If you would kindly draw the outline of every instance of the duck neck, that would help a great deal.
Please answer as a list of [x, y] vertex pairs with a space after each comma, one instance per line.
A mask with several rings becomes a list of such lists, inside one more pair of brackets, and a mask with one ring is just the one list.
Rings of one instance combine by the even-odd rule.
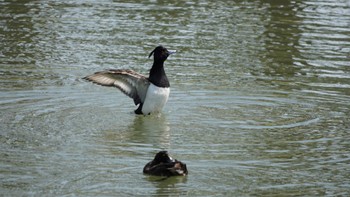
[[164, 66], [164, 61], [160, 62], [157, 62], [155, 61], [150, 71], [149, 77], [149, 81], [155, 85], [159, 87], [170, 87], [170, 85], [167, 77], [165, 73]]

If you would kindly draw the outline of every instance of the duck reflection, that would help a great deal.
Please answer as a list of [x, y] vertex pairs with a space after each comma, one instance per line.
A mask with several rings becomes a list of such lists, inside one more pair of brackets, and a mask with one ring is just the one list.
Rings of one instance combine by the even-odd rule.
[[165, 115], [162, 114], [157, 116], [153, 115], [147, 116], [135, 116], [131, 124], [124, 126], [125, 127], [120, 126], [116, 129], [110, 130], [105, 132], [105, 142], [111, 143], [118, 146], [122, 145], [123, 147], [128, 146], [135, 146], [134, 149], [141, 146], [144, 150], [146, 146], [147, 147], [155, 147], [158, 149], [170, 149], [170, 127]]
[[187, 190], [186, 192], [185, 188], [180, 187], [180, 185], [187, 182], [187, 176], [178, 176], [166, 177], [148, 176], [143, 177], [149, 182], [153, 184], [156, 189], [156, 196], [178, 196], [187, 195]]
[[128, 137], [130, 141], [137, 143], [147, 144], [150, 145], [164, 149], [166, 149], [170, 148], [170, 127], [164, 115], [160, 116], [138, 116], [134, 118], [133, 124], [129, 126], [128, 131], [130, 133], [129, 137]]

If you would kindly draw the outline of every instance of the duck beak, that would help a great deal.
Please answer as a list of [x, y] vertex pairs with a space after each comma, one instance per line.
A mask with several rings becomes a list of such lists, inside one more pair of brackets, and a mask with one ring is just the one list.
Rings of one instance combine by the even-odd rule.
[[176, 50], [168, 50], [168, 54], [170, 55], [176, 53]]

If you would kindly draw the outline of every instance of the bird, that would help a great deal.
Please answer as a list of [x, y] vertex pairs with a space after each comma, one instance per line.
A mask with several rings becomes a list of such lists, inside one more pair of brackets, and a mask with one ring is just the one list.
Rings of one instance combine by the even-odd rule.
[[188, 172], [186, 164], [170, 157], [167, 151], [160, 151], [155, 155], [154, 159], [146, 164], [143, 169], [143, 173], [150, 175], [159, 176], [164, 176], [168, 177], [173, 176], [184, 176], [188, 175]]
[[134, 110], [135, 114], [139, 114], [148, 115], [152, 113], [160, 113], [164, 106], [167, 102], [170, 92], [170, 84], [164, 69], [164, 63], [169, 56], [170, 55], [176, 53], [176, 50], [169, 50], [161, 45], [155, 48], [149, 55], [148, 58], [150, 58], [153, 54], [153, 64], [150, 70], [148, 78], [144, 75], [138, 73], [130, 69], [110, 69], [102, 71], [96, 72], [94, 74], [84, 77], [83, 79], [87, 80], [99, 85], [104, 86], [115, 87], [122, 91], [126, 95], [133, 99], [135, 105], [138, 105], [138, 109]]

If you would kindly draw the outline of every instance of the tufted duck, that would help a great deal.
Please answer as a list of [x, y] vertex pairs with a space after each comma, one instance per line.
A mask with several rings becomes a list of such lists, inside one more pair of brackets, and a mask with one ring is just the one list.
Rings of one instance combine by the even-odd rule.
[[168, 56], [176, 52], [176, 51], [167, 50], [164, 46], [158, 46], [150, 53], [149, 58], [153, 55], [154, 59], [153, 65], [150, 71], [148, 78], [145, 76], [128, 69], [111, 69], [104, 71], [97, 72], [91, 75], [87, 76], [83, 78], [99, 85], [106, 86], [116, 87], [122, 91], [125, 94], [130, 97], [134, 100], [135, 105], [139, 105], [135, 112], [137, 114], [142, 114], [147, 115], [154, 112], [160, 112], [166, 103], [170, 92], [170, 85], [167, 77], [164, 70], [164, 63]]
[[160, 176], [168, 176], [166, 177], [173, 176], [186, 176], [188, 173], [187, 169], [186, 164], [182, 162], [172, 158], [168, 155], [167, 151], [161, 151], [156, 154], [154, 159], [148, 163], [147, 163], [143, 169], [143, 173], [151, 175]]

